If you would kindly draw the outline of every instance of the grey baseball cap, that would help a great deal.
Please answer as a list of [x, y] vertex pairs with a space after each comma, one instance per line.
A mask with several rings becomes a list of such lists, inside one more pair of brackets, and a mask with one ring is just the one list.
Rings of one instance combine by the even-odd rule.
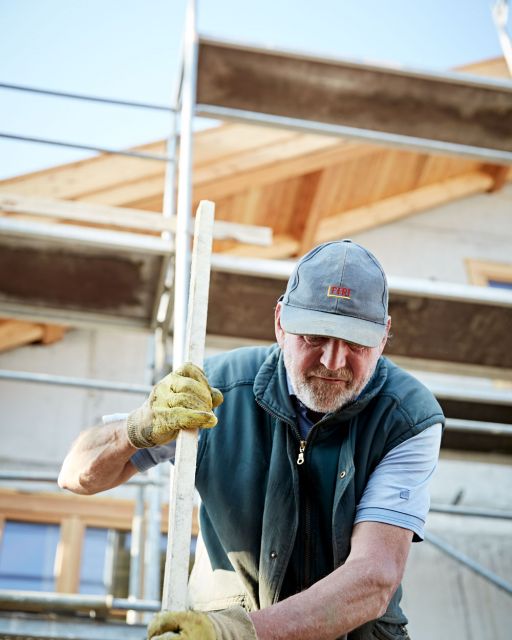
[[301, 258], [290, 277], [282, 302], [280, 321], [284, 331], [294, 334], [334, 337], [370, 347], [378, 346], [385, 334], [388, 317], [388, 288], [385, 274], [380, 264], [373, 254], [360, 245], [349, 240], [342, 240], [321, 244]]

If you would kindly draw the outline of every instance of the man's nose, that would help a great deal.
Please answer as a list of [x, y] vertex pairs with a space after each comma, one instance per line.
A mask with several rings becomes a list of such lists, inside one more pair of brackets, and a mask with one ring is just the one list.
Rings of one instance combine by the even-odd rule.
[[337, 370], [346, 367], [346, 357], [348, 346], [343, 340], [332, 338], [330, 338], [324, 345], [321, 358], [320, 359], [321, 364], [330, 370]]

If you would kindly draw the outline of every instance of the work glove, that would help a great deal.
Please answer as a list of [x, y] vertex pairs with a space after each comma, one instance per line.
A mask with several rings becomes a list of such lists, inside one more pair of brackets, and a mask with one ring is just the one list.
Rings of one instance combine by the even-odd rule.
[[148, 626], [148, 640], [170, 640], [177, 637], [189, 640], [257, 640], [256, 631], [246, 611], [240, 605], [223, 610], [205, 613], [194, 611], [174, 612], [164, 611], [157, 614]]
[[167, 443], [175, 439], [180, 429], [210, 428], [216, 425], [217, 419], [212, 410], [223, 402], [223, 395], [218, 389], [210, 387], [207, 378], [201, 369], [192, 363], [185, 363], [158, 382], [153, 388], [150, 395], [143, 405], [129, 414], [127, 421], [127, 434], [132, 445], [138, 448], [144, 448]]

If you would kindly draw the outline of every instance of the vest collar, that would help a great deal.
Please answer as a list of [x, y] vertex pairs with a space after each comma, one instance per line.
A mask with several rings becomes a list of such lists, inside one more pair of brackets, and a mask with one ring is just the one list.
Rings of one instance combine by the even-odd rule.
[[[257, 373], [253, 388], [256, 401], [265, 409], [277, 417], [294, 425], [296, 421], [295, 411], [289, 395], [285, 366], [281, 349], [276, 344]], [[378, 361], [375, 372], [357, 399], [334, 413], [326, 414], [322, 421], [330, 422], [331, 417], [338, 421], [350, 419], [362, 411], [377, 394], [385, 383], [388, 373], [387, 359], [381, 356]]]

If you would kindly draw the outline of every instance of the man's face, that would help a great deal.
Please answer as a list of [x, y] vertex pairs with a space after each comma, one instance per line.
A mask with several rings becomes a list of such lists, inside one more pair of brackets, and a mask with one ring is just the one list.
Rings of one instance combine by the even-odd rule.
[[384, 338], [378, 347], [365, 347], [334, 338], [328, 338], [317, 336], [301, 336], [284, 332], [280, 323], [280, 303], [276, 310], [276, 336], [283, 353], [286, 368], [299, 400], [311, 410], [322, 413], [326, 413], [336, 411], [356, 398], [369, 380], [375, 369], [379, 357], [384, 349], [389, 329], [389, 321]]

